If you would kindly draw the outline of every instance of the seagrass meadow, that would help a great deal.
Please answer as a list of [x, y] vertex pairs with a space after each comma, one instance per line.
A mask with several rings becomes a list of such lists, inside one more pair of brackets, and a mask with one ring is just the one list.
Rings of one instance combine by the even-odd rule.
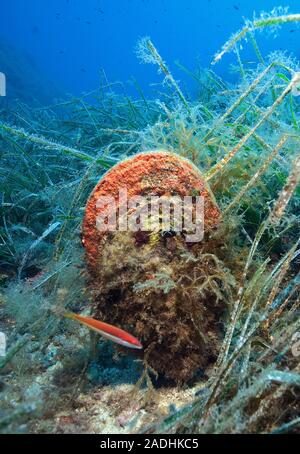
[[[191, 96], [174, 77], [155, 43], [148, 36], [139, 40], [135, 53], [141, 62], [156, 65], [161, 77], [154, 99], [146, 97], [136, 80], [131, 80], [138, 96], [126, 95], [126, 85], [109, 82], [103, 71], [99, 89], [79, 97], [70, 97], [47, 106], [29, 105], [17, 100], [4, 104], [0, 111], [0, 245], [0, 331], [6, 334], [7, 353], [0, 357], [0, 432], [8, 433], [300, 433], [300, 65], [286, 50], [265, 55], [259, 44], [259, 34], [300, 21], [300, 15], [276, 10], [250, 21], [229, 39], [215, 56], [209, 69], [200, 68], [193, 72], [179, 64], [179, 69], [197, 82], [197, 93]], [[97, 261], [97, 274], [87, 262], [81, 236], [87, 201], [100, 179], [116, 165], [142, 152], [146, 154], [158, 150], [190, 164], [211, 196], [210, 216], [217, 220], [203, 241], [191, 249], [160, 231], [149, 237], [146, 245], [138, 238], [139, 249], [135, 250], [127, 234], [119, 231], [113, 241], [104, 245]], [[93, 334], [60, 315], [70, 311], [105, 319], [137, 335], [146, 348], [144, 354], [134, 355]], [[230, 51], [236, 56], [236, 84], [223, 81], [213, 70]], [[243, 61], [240, 43], [253, 49], [256, 60], [255, 67]], [[157, 177], [156, 186], [164, 187], [164, 181]]]

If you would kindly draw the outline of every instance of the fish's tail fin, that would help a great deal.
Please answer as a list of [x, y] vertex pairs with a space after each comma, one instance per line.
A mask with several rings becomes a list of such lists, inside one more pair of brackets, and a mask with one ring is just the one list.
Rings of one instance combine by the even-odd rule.
[[71, 312], [65, 312], [67, 313], [62, 313], [62, 316], [66, 318], [73, 319], [75, 319], [75, 314]]
[[59, 305], [50, 304], [47, 307], [48, 310], [58, 317], [61, 317], [74, 318], [74, 314], [71, 312], [66, 312], [66, 308], [58, 306]]

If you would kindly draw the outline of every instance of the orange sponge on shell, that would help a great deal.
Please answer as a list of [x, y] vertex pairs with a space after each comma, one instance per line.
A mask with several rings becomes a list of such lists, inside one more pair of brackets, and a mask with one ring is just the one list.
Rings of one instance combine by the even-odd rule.
[[186, 159], [169, 152], [161, 150], [152, 152], [140, 153], [117, 164], [104, 175], [96, 186], [87, 202], [82, 231], [82, 239], [86, 252], [86, 259], [91, 272], [97, 265], [97, 261], [99, 256], [102, 237], [108, 233], [97, 230], [97, 219], [104, 207], [97, 207], [97, 201], [102, 197], [113, 197], [118, 206], [119, 200], [119, 189], [126, 187], [128, 198], [140, 195], [173, 196], [175, 195], [181, 197], [196, 194], [204, 197], [204, 211], [205, 227], [210, 228], [219, 223], [220, 213], [213, 195], [206, 184], [199, 169]]

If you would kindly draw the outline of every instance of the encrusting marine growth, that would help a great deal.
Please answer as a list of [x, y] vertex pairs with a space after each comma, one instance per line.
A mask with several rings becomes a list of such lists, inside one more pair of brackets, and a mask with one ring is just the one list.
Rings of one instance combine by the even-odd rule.
[[[219, 286], [214, 285], [218, 279], [222, 281], [223, 270], [221, 262], [209, 250], [211, 232], [219, 225], [220, 212], [213, 197], [200, 172], [191, 162], [174, 154], [160, 151], [139, 154], [118, 164], [106, 173], [95, 188], [87, 203], [83, 226], [82, 239], [86, 252], [86, 258], [90, 276], [90, 286], [93, 296], [93, 316], [130, 331], [143, 343], [146, 362], [152, 369], [178, 382], [189, 380], [200, 367], [204, 369], [216, 359], [220, 335], [220, 321], [225, 305], [220, 294]], [[98, 201], [103, 197], [113, 197], [119, 209], [122, 204], [119, 195], [120, 188], [126, 189], [128, 199], [137, 196], [143, 196], [149, 199], [153, 196], [169, 198], [200, 195], [204, 198], [204, 240], [191, 243], [186, 242], [184, 231], [175, 232], [162, 226], [156, 231], [144, 229], [133, 231], [106, 231], [97, 229], [97, 219], [108, 207], [104, 205], [99, 205]]]

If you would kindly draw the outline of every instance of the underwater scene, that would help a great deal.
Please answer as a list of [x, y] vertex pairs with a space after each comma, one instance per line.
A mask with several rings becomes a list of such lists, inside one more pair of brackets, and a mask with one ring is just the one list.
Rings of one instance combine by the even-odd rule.
[[300, 434], [300, 2], [295, 1], [204, 0], [12, 0], [0, 4], [0, 434]]

